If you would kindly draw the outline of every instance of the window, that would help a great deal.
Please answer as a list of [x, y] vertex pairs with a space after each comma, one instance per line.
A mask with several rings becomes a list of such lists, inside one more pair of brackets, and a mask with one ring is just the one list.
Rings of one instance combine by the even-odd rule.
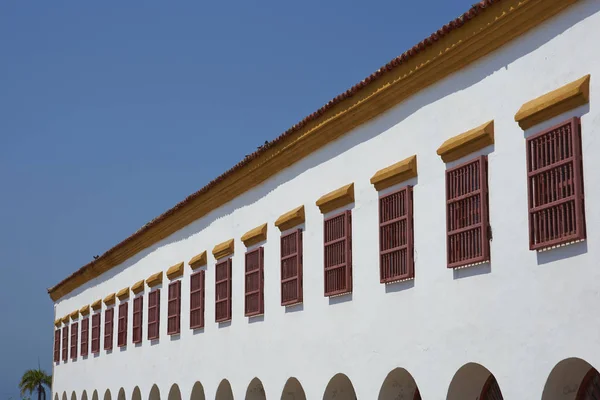
[[379, 216], [380, 264], [380, 283], [387, 283], [414, 278], [413, 239], [412, 187], [408, 186], [398, 191], [379, 198]]
[[448, 268], [464, 267], [490, 261], [490, 247], [489, 243], [490, 235], [488, 204], [487, 175], [487, 156], [482, 156], [446, 171], [447, 217], [447, 264]]
[[245, 316], [254, 316], [264, 314], [264, 250], [262, 246], [254, 250], [246, 252], [245, 257]]
[[68, 359], [68, 341], [69, 337], [68, 326], [67, 328], [66, 326], [62, 328], [62, 357], [63, 361], [67, 361]]
[[119, 304], [118, 328], [117, 343], [118, 347], [122, 347], [126, 346], [127, 342], [128, 313], [128, 303], [124, 302]]
[[215, 318], [216, 322], [223, 322], [231, 319], [231, 282], [232, 260], [230, 258], [216, 264], [216, 273], [215, 280], [216, 284], [215, 291]]
[[133, 304], [133, 329], [132, 327], [133, 333], [133, 344], [141, 343], [142, 341], [143, 302], [143, 295], [134, 299]]
[[88, 341], [89, 339], [89, 318], [86, 318], [81, 321], [81, 347], [80, 351], [82, 357], [88, 355], [89, 349]]
[[149, 293], [148, 310], [148, 340], [158, 339], [160, 334], [159, 330], [160, 324], [160, 289], [156, 289]]
[[541, 250], [552, 247], [586, 239], [584, 203], [583, 174], [581, 140], [581, 131], [579, 118], [573, 118], [568, 121], [532, 136], [527, 139], [528, 192], [529, 202], [529, 233], [531, 250]]
[[324, 292], [325, 296], [334, 296], [352, 292], [352, 265], [351, 250], [352, 246], [351, 212], [352, 211], [348, 210], [324, 220]]
[[78, 345], [78, 323], [76, 322], [71, 324], [70, 333], [71, 338], [71, 342], [70, 351], [71, 359], [76, 359], [77, 357]]
[[303, 302], [302, 249], [302, 230], [298, 229], [281, 237], [281, 305], [286, 306]]
[[114, 308], [110, 308], [105, 311], [104, 334], [104, 350], [113, 350], [113, 338], [114, 316]]
[[190, 276], [190, 328], [193, 329], [203, 328], [204, 326], [205, 289], [205, 271], [202, 270]]
[[98, 354], [100, 350], [100, 334], [101, 314], [99, 313], [92, 315], [92, 323], [91, 346], [91, 350], [93, 354]]
[[60, 356], [61, 336], [61, 332], [60, 328], [55, 330], [54, 337], [54, 362], [59, 362], [60, 360]]
[[168, 311], [167, 330], [167, 334], [172, 335], [180, 333], [180, 320], [181, 298], [181, 281], [178, 280], [170, 283], [168, 287]]

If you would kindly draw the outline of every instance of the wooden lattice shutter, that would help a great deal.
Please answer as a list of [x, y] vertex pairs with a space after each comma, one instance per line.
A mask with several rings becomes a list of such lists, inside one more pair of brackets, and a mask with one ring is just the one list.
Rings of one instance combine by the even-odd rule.
[[104, 335], [104, 350], [113, 350], [113, 345], [114, 315], [114, 308], [110, 308], [105, 311]]
[[380, 283], [387, 283], [414, 278], [413, 237], [412, 187], [408, 186], [398, 191], [381, 197], [379, 201], [379, 220], [380, 226], [379, 230], [380, 248]]
[[68, 344], [69, 336], [68, 327], [64, 326], [62, 330], [62, 360], [67, 362], [68, 358]]
[[530, 250], [539, 250], [586, 239], [584, 200], [583, 175], [581, 139], [581, 131], [579, 118], [573, 118], [566, 122], [527, 138], [528, 195], [529, 199], [529, 226]]
[[89, 318], [84, 318], [81, 322], [81, 342], [80, 346], [81, 346], [80, 352], [82, 357], [88, 355], [89, 351]]
[[231, 284], [232, 262], [231, 258], [218, 262], [215, 269], [216, 276], [215, 279], [216, 286], [215, 287], [215, 318], [216, 322], [223, 322], [231, 319]]
[[54, 335], [54, 362], [59, 362], [60, 360], [60, 356], [61, 336], [61, 330], [60, 328], [55, 330]]
[[190, 278], [190, 329], [196, 329], [203, 328], [205, 320], [204, 314], [205, 314], [204, 308], [205, 302], [205, 270], [194, 273]]
[[181, 281], [178, 280], [170, 283], [168, 287], [168, 311], [167, 330], [167, 334], [172, 335], [180, 333], [180, 320], [181, 298]]
[[91, 343], [91, 350], [93, 354], [99, 353], [100, 349], [100, 332], [101, 318], [101, 314], [97, 313], [92, 316], [92, 320]]
[[76, 359], [78, 354], [78, 333], [79, 323], [75, 322], [71, 324], [70, 331], [70, 341], [71, 339], [70, 353], [71, 359]]
[[492, 374], [486, 382], [483, 387], [481, 395], [479, 397], [480, 400], [504, 400], [499, 386], [494, 376]]
[[141, 343], [142, 341], [142, 335], [143, 313], [143, 296], [139, 296], [134, 299], [133, 304], [133, 313], [132, 340], [134, 344]]
[[447, 268], [463, 267], [490, 261], [488, 197], [487, 182], [487, 156], [482, 156], [446, 171], [447, 225]]
[[148, 340], [158, 339], [160, 334], [159, 330], [160, 324], [160, 289], [156, 289], [149, 293], [148, 308]]
[[327, 218], [324, 222], [324, 296], [334, 296], [352, 292], [352, 240], [351, 211], [347, 210], [340, 214]]
[[591, 368], [582, 381], [578, 390], [575, 400], [596, 400], [600, 399], [600, 375], [595, 368]]
[[119, 305], [118, 328], [117, 343], [118, 347], [126, 346], [127, 342], [128, 317], [128, 303], [124, 302]]
[[303, 289], [302, 260], [302, 230], [298, 229], [290, 233], [281, 236], [281, 304], [285, 306], [303, 302]]
[[264, 314], [264, 250], [262, 246], [245, 254], [245, 316], [254, 316]]

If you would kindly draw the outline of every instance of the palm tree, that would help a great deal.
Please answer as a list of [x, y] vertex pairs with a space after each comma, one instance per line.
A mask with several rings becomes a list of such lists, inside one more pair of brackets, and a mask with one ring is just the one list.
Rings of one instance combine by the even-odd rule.
[[19, 384], [22, 396], [26, 393], [33, 394], [34, 391], [37, 391], [38, 400], [46, 400], [46, 392], [45, 387], [51, 389], [52, 381], [52, 375], [45, 374], [47, 373], [39, 368], [34, 370], [27, 370], [23, 375]]

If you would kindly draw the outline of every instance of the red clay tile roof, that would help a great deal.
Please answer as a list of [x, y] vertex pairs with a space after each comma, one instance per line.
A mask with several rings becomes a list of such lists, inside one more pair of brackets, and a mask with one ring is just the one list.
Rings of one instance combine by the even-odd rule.
[[294, 125], [272, 141], [266, 143], [253, 153], [248, 155], [241, 161], [196, 192], [192, 194], [166, 212], [146, 224], [130, 236], [107, 251], [98, 258], [87, 264], [52, 287], [47, 290], [50, 293], [74, 277], [83, 274], [99, 260], [109, 257], [115, 251], [134, 239], [143, 232], [176, 212], [196, 197], [209, 191], [217, 184], [255, 159], [278, 142], [302, 129], [305, 125], [317, 119], [330, 109], [339, 103], [353, 96], [361, 90], [419, 53], [454, 30], [460, 27], [480, 14], [488, 7], [494, 4], [499, 3], [503, 0], [484, 0], [475, 4], [466, 12], [457, 18], [451, 21], [401, 55], [393, 59], [373, 73], [341, 94], [332, 99], [323, 106]]

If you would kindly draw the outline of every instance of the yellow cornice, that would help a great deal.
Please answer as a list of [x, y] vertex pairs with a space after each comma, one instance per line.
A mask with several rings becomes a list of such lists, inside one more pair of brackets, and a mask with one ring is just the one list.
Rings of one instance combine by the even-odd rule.
[[122, 289], [117, 292], [116, 297], [121, 301], [128, 299], [130, 295], [130, 291], [129, 287], [127, 287]]
[[250, 230], [243, 235], [242, 235], [241, 239], [245, 246], [249, 247], [255, 244], [266, 240], [267, 236], [267, 223], [263, 224]]
[[304, 205], [296, 208], [290, 211], [285, 213], [278, 218], [275, 222], [275, 226], [277, 226], [280, 231], [284, 231], [298, 225], [304, 223], [305, 219], [305, 210]]
[[54, 325], [57, 327], [61, 327], [59, 326], [62, 325], [62, 319], [58, 319], [54, 321]]
[[223, 242], [215, 246], [212, 251], [213, 255], [215, 259], [219, 259], [230, 255], [234, 253], [234, 239], [230, 239], [228, 240]]
[[204, 251], [199, 254], [193, 257], [188, 263], [192, 269], [196, 269], [201, 267], [207, 265], [207, 251]]
[[589, 92], [590, 74], [543, 95], [524, 104], [515, 115], [515, 120], [524, 130], [579, 106], [589, 103]]
[[69, 315], [71, 319], [71, 320], [75, 320], [79, 318], [79, 310], [77, 310], [73, 312]]
[[62, 323], [64, 324], [68, 324], [70, 319], [70, 315], [66, 315], [68, 316], [64, 316], [62, 319]]
[[174, 265], [169, 268], [166, 273], [168, 280], [172, 280], [179, 277], [183, 275], [184, 269], [184, 262], [180, 262], [180, 263]]
[[381, 73], [380, 77], [321, 113], [298, 129], [276, 141], [241, 168], [234, 169], [207, 190], [198, 192], [180, 205], [168, 211], [164, 218], [158, 218], [100, 257], [48, 290], [51, 298], [55, 301], [88, 282], [220, 207], [279, 173], [283, 170], [338, 139], [358, 126], [378, 116], [422, 90], [436, 83], [471, 64], [542, 23], [575, 2], [577, 0], [504, 0], [488, 6], [485, 11], [433, 42], [391, 70]]
[[478, 127], [451, 138], [447, 140], [438, 148], [437, 153], [442, 159], [446, 163], [457, 160], [469, 154], [486, 147], [494, 143], [494, 121], [492, 120]]
[[80, 310], [81, 315], [84, 316], [88, 315], [90, 312], [90, 305], [85, 305], [87, 306], [83, 306]]
[[101, 309], [102, 303], [102, 299], [100, 299], [95, 301], [90, 305], [92, 309], [92, 310], [96, 311]]
[[144, 290], [145, 286], [145, 281], [143, 280], [141, 280], [132, 285], [131, 290], [134, 294], [138, 294], [142, 292]]
[[324, 195], [317, 200], [316, 203], [322, 213], [324, 214], [346, 205], [354, 202], [354, 183], [351, 183]]
[[111, 293], [103, 299], [104, 304], [108, 306], [111, 305], [115, 304], [116, 300], [116, 296], [115, 293]]
[[417, 156], [414, 155], [399, 162], [378, 171], [374, 174], [370, 180], [371, 184], [373, 184], [378, 191], [392, 186], [417, 176]]
[[146, 284], [150, 287], [154, 287], [162, 283], [163, 277], [163, 273], [162, 271], [152, 275], [146, 279]]

